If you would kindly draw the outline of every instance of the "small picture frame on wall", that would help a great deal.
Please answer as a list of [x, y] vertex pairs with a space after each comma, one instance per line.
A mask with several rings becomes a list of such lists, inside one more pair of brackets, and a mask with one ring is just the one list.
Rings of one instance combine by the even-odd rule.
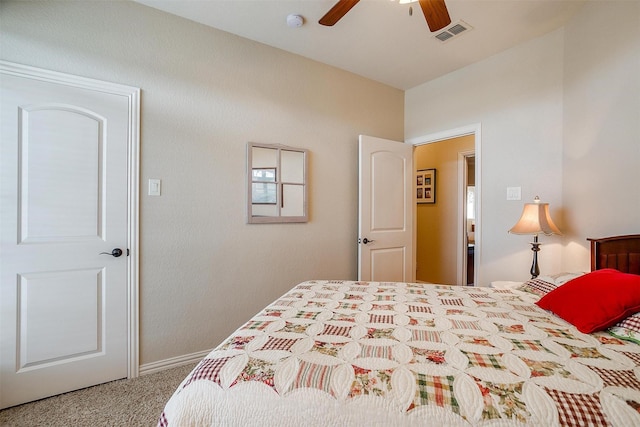
[[436, 168], [431, 168], [429, 169], [421, 169], [416, 171], [416, 189], [417, 187], [416, 197], [417, 203], [424, 204], [434, 204], [436, 200]]

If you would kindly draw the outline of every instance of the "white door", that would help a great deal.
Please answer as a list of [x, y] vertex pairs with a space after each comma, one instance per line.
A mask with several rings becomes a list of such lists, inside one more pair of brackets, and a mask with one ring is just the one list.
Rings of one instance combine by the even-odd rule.
[[359, 139], [359, 211], [358, 280], [373, 281], [414, 281], [413, 228], [414, 196], [413, 198], [413, 145], [378, 138], [361, 135]]
[[1, 334], [0, 407], [6, 407], [128, 376], [128, 178], [128, 145], [130, 141], [130, 97], [8, 72], [3, 68], [0, 73], [1, 107], [1, 212], [0, 310]]

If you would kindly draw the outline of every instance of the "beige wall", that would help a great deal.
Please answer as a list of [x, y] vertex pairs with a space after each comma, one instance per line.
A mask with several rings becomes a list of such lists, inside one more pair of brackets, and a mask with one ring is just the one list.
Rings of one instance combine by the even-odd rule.
[[[640, 2], [613, 1], [609, 2], [588, 2], [564, 28], [518, 46], [488, 59], [407, 91], [405, 95], [405, 137], [409, 139], [478, 123], [482, 126], [481, 152], [477, 158], [481, 171], [481, 227], [475, 230], [481, 233], [478, 284], [487, 286], [493, 280], [526, 280], [531, 260], [529, 237], [510, 235], [506, 232], [518, 219], [524, 203], [539, 195], [543, 201], [550, 202], [551, 213], [560, 229], [565, 231], [565, 237], [540, 237], [543, 244], [539, 257], [542, 274], [589, 269], [585, 237], [639, 233], [640, 193], [634, 187], [640, 180], [640, 38]], [[521, 186], [523, 201], [506, 201], [506, 187]], [[615, 23], [615, 34], [611, 34], [611, 27], [601, 22]]]
[[[140, 87], [142, 91], [141, 118], [141, 264], [140, 268], [141, 364], [149, 363], [210, 349], [260, 309], [300, 281], [311, 279], [356, 279], [357, 200], [357, 140], [360, 133], [398, 140], [403, 140], [403, 92], [322, 64], [129, 2], [1, 2], [0, 55], [4, 60]], [[279, 225], [246, 225], [246, 143], [251, 142], [283, 144], [310, 149], [310, 223]], [[147, 179], [162, 178], [162, 197], [145, 196]]]
[[[480, 222], [476, 228], [477, 285], [486, 286], [495, 280], [525, 280], [531, 264], [530, 236], [509, 235], [506, 231], [519, 219], [523, 203], [531, 201], [538, 194], [543, 201], [550, 202], [552, 216], [556, 217], [562, 204], [562, 80], [563, 30], [558, 30], [475, 64], [409, 90], [405, 94], [405, 138], [410, 139], [481, 123], [480, 150], [475, 153], [480, 175], [476, 187], [480, 186]], [[561, 269], [561, 239], [557, 237], [541, 237], [543, 245], [539, 257], [542, 273]], [[522, 201], [506, 201], [506, 187], [522, 187]]]
[[[565, 243], [564, 264], [567, 270], [589, 269], [587, 237], [602, 237], [611, 235], [640, 233], [640, 191], [637, 186], [640, 181], [640, 1], [622, 2], [592, 2], [566, 26], [564, 73], [564, 110], [563, 191]], [[615, 23], [615, 31], [608, 25], [601, 23]]]
[[414, 163], [417, 169], [436, 168], [436, 204], [417, 204], [416, 213], [416, 222], [417, 226], [416, 235], [416, 276], [417, 280], [434, 283], [457, 284], [458, 233], [462, 225], [458, 224], [458, 175], [458, 153], [473, 151], [476, 138], [472, 136], [464, 136], [434, 143], [417, 146], [414, 152]]

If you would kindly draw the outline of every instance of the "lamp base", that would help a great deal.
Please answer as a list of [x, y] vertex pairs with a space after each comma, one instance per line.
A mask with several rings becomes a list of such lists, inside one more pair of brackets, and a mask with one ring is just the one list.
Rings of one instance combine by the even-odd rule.
[[540, 243], [538, 243], [538, 237], [536, 234], [534, 237], [534, 242], [530, 242], [532, 246], [533, 256], [533, 260], [532, 265], [530, 270], [531, 278], [532, 279], [534, 279], [539, 276], [540, 272], [537, 259], [537, 254], [540, 250], [539, 245], [540, 247]]

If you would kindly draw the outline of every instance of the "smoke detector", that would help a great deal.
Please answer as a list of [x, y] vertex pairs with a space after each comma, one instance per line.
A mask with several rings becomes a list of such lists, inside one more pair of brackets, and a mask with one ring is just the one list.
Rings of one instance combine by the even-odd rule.
[[296, 28], [301, 27], [304, 23], [304, 19], [301, 15], [293, 14], [289, 14], [286, 18], [287, 26], [291, 28]]
[[449, 27], [444, 30], [436, 34], [434, 37], [442, 42], [448, 41], [455, 37], [456, 37], [465, 32], [474, 29], [469, 24], [461, 20], [449, 26]]

